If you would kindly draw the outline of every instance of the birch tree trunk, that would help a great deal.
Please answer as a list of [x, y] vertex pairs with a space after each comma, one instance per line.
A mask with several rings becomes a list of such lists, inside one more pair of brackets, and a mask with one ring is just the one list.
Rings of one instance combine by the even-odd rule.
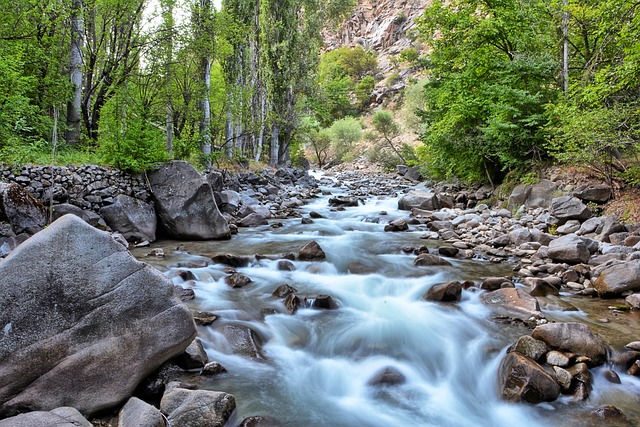
[[83, 0], [71, 0], [71, 40], [69, 56], [69, 63], [70, 79], [72, 87], [73, 95], [67, 106], [65, 139], [67, 144], [74, 145], [79, 144], [81, 132], [82, 114], [83, 52], [84, 31], [83, 12]]

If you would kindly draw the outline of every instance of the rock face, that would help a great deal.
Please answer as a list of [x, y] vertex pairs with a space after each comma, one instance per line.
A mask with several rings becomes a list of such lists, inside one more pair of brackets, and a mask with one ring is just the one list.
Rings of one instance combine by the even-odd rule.
[[4, 279], [0, 289], [0, 324], [4, 332], [0, 337], [0, 414], [10, 415], [18, 410], [49, 410], [64, 405], [73, 406], [84, 414], [92, 414], [119, 404], [128, 398], [139, 382], [167, 360], [183, 352], [195, 336], [195, 327], [189, 310], [175, 299], [171, 282], [155, 269], [134, 259], [125, 248], [106, 233], [93, 228], [76, 216], [68, 214], [25, 242], [0, 263], [0, 274]]
[[26, 191], [19, 184], [12, 184], [0, 183], [0, 219], [3, 217], [7, 219], [10, 224], [15, 234], [26, 233], [32, 235], [43, 229], [46, 223], [45, 207]]
[[585, 324], [577, 323], [549, 323], [543, 325], [537, 326], [532, 333], [533, 338], [543, 341], [551, 347], [558, 349], [567, 350], [576, 354], [590, 357], [592, 365], [601, 365], [606, 359], [606, 349], [602, 343]]
[[140, 200], [124, 195], [118, 195], [112, 205], [106, 206], [99, 211], [111, 229], [120, 233], [124, 236], [127, 241], [134, 242], [140, 242], [144, 241], [153, 242], [156, 238], [156, 229], [157, 223], [155, 211], [152, 206]]
[[636, 259], [628, 262], [623, 262], [609, 266], [603, 270], [595, 281], [594, 285], [600, 297], [609, 297], [616, 296], [628, 290], [636, 290], [640, 289], [640, 260]]
[[163, 416], [158, 409], [147, 403], [133, 396], [120, 411], [118, 419], [118, 427], [164, 427], [165, 424]]
[[506, 355], [502, 361], [498, 373], [498, 381], [502, 398], [508, 401], [518, 402], [523, 401], [531, 403], [537, 403], [553, 401], [560, 395], [560, 387], [553, 377], [546, 372], [543, 368], [534, 361], [516, 352], [511, 352]]
[[440, 208], [440, 205], [436, 193], [431, 192], [412, 190], [400, 198], [398, 202], [398, 209], [403, 210], [407, 210], [409, 211], [415, 208], [425, 210], [436, 210]]
[[148, 173], [150, 187], [156, 204], [157, 213], [164, 230], [173, 238], [191, 240], [225, 239], [230, 237], [230, 230], [227, 222], [218, 209], [210, 183], [188, 163], [183, 161], [176, 161], [165, 164], [160, 168]]

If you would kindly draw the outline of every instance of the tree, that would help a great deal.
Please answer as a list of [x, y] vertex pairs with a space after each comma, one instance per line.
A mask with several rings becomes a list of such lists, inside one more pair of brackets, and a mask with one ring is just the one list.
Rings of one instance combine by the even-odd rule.
[[423, 138], [422, 157], [436, 176], [455, 176], [470, 180], [492, 180], [508, 169], [522, 167], [542, 158], [545, 139], [544, 127], [546, 123], [545, 106], [557, 96], [557, 64], [553, 56], [555, 28], [547, 17], [544, 3], [540, 1], [509, 0], [498, 2], [464, 0], [446, 1], [434, 1], [418, 24], [421, 36], [432, 48], [430, 59], [430, 77], [425, 87], [425, 105], [421, 115], [426, 129]]
[[83, 4], [83, 0], [71, 0], [70, 28], [71, 32], [69, 55], [69, 65], [70, 81], [73, 95], [67, 104], [66, 122], [67, 126], [65, 137], [67, 144], [74, 145], [79, 143], [81, 134], [82, 116], [82, 109], [83, 55], [84, 33]]
[[406, 160], [402, 154], [398, 149], [393, 142], [393, 139], [399, 135], [400, 131], [399, 125], [395, 121], [391, 111], [385, 110], [377, 110], [372, 117], [372, 123], [375, 129], [380, 135], [389, 147], [400, 159], [406, 166]]

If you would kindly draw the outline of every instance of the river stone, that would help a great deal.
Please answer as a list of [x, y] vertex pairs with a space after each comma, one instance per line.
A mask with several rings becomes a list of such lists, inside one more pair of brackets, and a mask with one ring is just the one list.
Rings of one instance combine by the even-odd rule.
[[224, 392], [201, 390], [189, 390], [181, 388], [174, 388], [164, 393], [160, 405], [161, 411], [166, 414], [170, 425], [185, 427], [223, 427], [229, 419], [236, 405], [234, 396]]
[[92, 225], [89, 218], [86, 211], [77, 206], [66, 203], [54, 205], [52, 209], [52, 219], [54, 221], [67, 214], [72, 214], [77, 216], [81, 218], [86, 222]]
[[157, 270], [134, 259], [122, 245], [114, 241], [108, 233], [97, 230], [74, 215], [66, 215], [21, 245], [0, 264], [0, 276], [4, 278], [0, 291], [0, 320], [4, 333], [0, 338], [0, 413], [9, 414], [16, 410], [49, 410], [63, 405], [70, 405], [88, 415], [116, 406], [128, 398], [140, 381], [169, 359], [183, 352], [195, 336], [195, 326], [189, 309], [174, 298], [172, 282]]
[[546, 361], [549, 365], [553, 366], [566, 367], [570, 364], [570, 358], [563, 353], [555, 350], [551, 350], [546, 355]]
[[640, 309], [640, 293], [635, 293], [631, 295], [630, 295], [625, 298], [625, 300], [632, 308], [636, 309]]
[[584, 202], [592, 202], [600, 204], [606, 203], [610, 199], [612, 195], [612, 187], [602, 184], [590, 184], [588, 185], [583, 185], [577, 188], [573, 193], [574, 196], [580, 199]]
[[147, 172], [148, 179], [160, 223], [169, 236], [177, 239], [192, 240], [229, 239], [231, 234], [227, 221], [218, 210], [211, 186], [207, 180], [195, 170], [193, 166], [183, 161], [174, 161], [165, 164], [160, 168]]
[[209, 362], [208, 357], [205, 351], [202, 343], [200, 339], [196, 338], [185, 350], [184, 352], [173, 359], [173, 362], [177, 364], [181, 368], [186, 370], [197, 369], [201, 369]]
[[410, 228], [409, 227], [406, 220], [402, 219], [398, 219], [391, 221], [389, 224], [385, 225], [384, 230], [386, 232], [399, 232], [406, 231]]
[[233, 353], [243, 356], [255, 359], [263, 359], [260, 348], [261, 346], [260, 341], [252, 329], [243, 326], [229, 325], [224, 325], [218, 330], [227, 340]]
[[238, 255], [225, 253], [226, 254], [220, 254], [212, 256], [211, 258], [214, 263], [223, 264], [236, 268], [245, 267], [249, 265], [250, 259], [249, 257], [245, 256]]
[[527, 335], [520, 337], [513, 345], [508, 348], [507, 352], [515, 351], [531, 359], [536, 361], [540, 359], [544, 355], [545, 355], [548, 349], [546, 343]]
[[523, 184], [519, 184], [513, 189], [511, 194], [508, 199], [508, 203], [507, 207], [511, 210], [515, 210], [524, 205], [531, 191], [531, 187]]
[[554, 198], [551, 205], [550, 212], [551, 215], [559, 220], [563, 223], [569, 220], [573, 220], [584, 221], [590, 218], [592, 214], [588, 207], [577, 198], [570, 196], [563, 196], [558, 198]]
[[237, 427], [282, 427], [278, 420], [272, 417], [266, 416], [253, 416], [243, 419], [242, 422]]
[[46, 223], [46, 215], [44, 205], [37, 200], [19, 184], [11, 183], [0, 183], [0, 220], [5, 219], [9, 222], [15, 234], [25, 233], [32, 235], [43, 229]]
[[115, 199], [113, 204], [103, 207], [99, 212], [111, 229], [122, 234], [127, 241], [132, 242], [140, 242], [145, 241], [152, 242], [156, 240], [156, 230], [157, 222], [154, 208], [150, 205], [140, 200], [124, 195], [118, 195]]
[[81, 413], [76, 409], [71, 407], [59, 407], [48, 412], [44, 411], [36, 411], [18, 415], [13, 417], [0, 420], [0, 427], [92, 427], [91, 423], [83, 417]]
[[[508, 278], [504, 277], [488, 277], [483, 280], [481, 285], [481, 289], [485, 290], [492, 291], [503, 288], [505, 283], [513, 284]], [[512, 287], [514, 286], [509, 286]]]
[[556, 400], [560, 393], [560, 387], [553, 377], [546, 372], [543, 368], [534, 361], [516, 352], [511, 352], [504, 357], [498, 369], [498, 382], [502, 398], [508, 401], [515, 402], [523, 401], [534, 404], [544, 402], [550, 402]]
[[532, 337], [543, 341], [553, 348], [567, 351], [590, 358], [593, 366], [599, 365], [605, 362], [607, 353], [606, 349], [598, 337], [585, 325], [581, 323], [547, 323], [536, 327], [532, 333]]
[[586, 263], [590, 257], [590, 253], [588, 248], [583, 239], [575, 234], [569, 234], [553, 240], [549, 244], [548, 257], [557, 262], [564, 262], [572, 264]]
[[424, 298], [429, 301], [451, 302], [455, 302], [460, 301], [461, 297], [462, 288], [462, 284], [458, 281], [451, 281], [442, 284], [438, 284], [431, 287], [427, 292]]
[[544, 179], [532, 186], [526, 200], [525, 205], [527, 209], [543, 208], [547, 208], [551, 205], [554, 193], [556, 192], [557, 188], [556, 184], [552, 181]]
[[241, 273], [236, 272], [229, 275], [225, 277], [225, 283], [233, 288], [241, 288], [250, 284], [253, 283], [251, 278]]
[[241, 207], [237, 214], [238, 218], [244, 218], [252, 214], [256, 217], [261, 218], [264, 220], [271, 218], [271, 213], [268, 207], [259, 204], [255, 204], [246, 205], [246, 204]]
[[600, 238], [602, 241], [607, 243], [610, 242], [609, 236], [616, 233], [622, 232], [626, 232], [627, 230], [625, 225], [617, 221], [616, 216], [607, 216], [604, 221], [602, 226], [602, 230], [600, 232]]
[[348, 197], [338, 196], [329, 199], [328, 204], [333, 207], [357, 207], [359, 203], [358, 204], [358, 199], [352, 197]]
[[220, 210], [225, 213], [232, 214], [240, 207], [241, 203], [241, 199], [240, 194], [235, 191], [231, 190], [224, 190], [219, 193], [215, 193], [216, 197], [216, 203], [220, 203], [218, 205]]
[[153, 406], [135, 397], [131, 397], [120, 411], [118, 418], [118, 427], [164, 427], [165, 425], [164, 418], [161, 412]]
[[451, 264], [450, 262], [439, 256], [427, 253], [423, 253], [419, 255], [414, 261], [414, 265], [419, 266], [450, 266]]
[[481, 295], [481, 301], [490, 306], [496, 315], [519, 319], [525, 321], [531, 318], [541, 318], [542, 314], [537, 300], [522, 289], [520, 288], [503, 288], [491, 292], [487, 292]]
[[326, 259], [326, 255], [320, 246], [316, 241], [311, 241], [302, 248], [300, 250], [297, 258], [301, 261], [322, 261]]
[[600, 297], [615, 297], [626, 291], [635, 291], [640, 289], [640, 260], [636, 259], [631, 261], [617, 263], [603, 269], [595, 281], [594, 286]]
[[394, 386], [404, 384], [406, 381], [406, 377], [396, 368], [392, 366], [387, 366], [376, 373], [367, 383], [368, 385], [376, 387], [385, 386]]
[[600, 422], [605, 421], [607, 426], [613, 427], [614, 426], [631, 426], [633, 425], [628, 419], [622, 411], [616, 407], [612, 405], [606, 405], [602, 406], [591, 412], [591, 416], [596, 422]]
[[411, 210], [415, 208], [432, 211], [440, 209], [440, 205], [436, 194], [432, 192], [412, 190], [400, 198], [398, 202], [398, 210]]

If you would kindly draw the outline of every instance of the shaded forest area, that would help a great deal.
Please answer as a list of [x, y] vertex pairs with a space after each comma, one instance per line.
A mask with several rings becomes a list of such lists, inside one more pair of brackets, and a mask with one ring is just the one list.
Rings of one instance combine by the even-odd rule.
[[[359, 45], [323, 52], [323, 31], [335, 31], [353, 11], [355, 0], [223, 0], [218, 11], [210, 0], [160, 0], [157, 4], [144, 0], [58, 0], [54, 1], [16, 0], [7, 5], [0, 19], [0, 160], [9, 163], [50, 162], [54, 153], [58, 162], [101, 163], [139, 172], [157, 161], [176, 158], [207, 166], [230, 160], [245, 165], [257, 161], [279, 166], [310, 161], [321, 166], [347, 161], [365, 152], [388, 167], [401, 163], [422, 166], [425, 176], [497, 183], [510, 173], [521, 180], [534, 179], [536, 170], [550, 160], [585, 165], [613, 186], [615, 182], [640, 185], [638, 120], [640, 87], [640, 2], [625, 0], [567, 0], [433, 1], [410, 34], [414, 46], [398, 54], [394, 66], [412, 73], [400, 102], [384, 109], [373, 101], [375, 87], [395, 85], [397, 73], [382, 76], [377, 67], [377, 53]], [[421, 144], [411, 145], [403, 139], [403, 133], [419, 133]], [[363, 152], [361, 140], [371, 141]]]

